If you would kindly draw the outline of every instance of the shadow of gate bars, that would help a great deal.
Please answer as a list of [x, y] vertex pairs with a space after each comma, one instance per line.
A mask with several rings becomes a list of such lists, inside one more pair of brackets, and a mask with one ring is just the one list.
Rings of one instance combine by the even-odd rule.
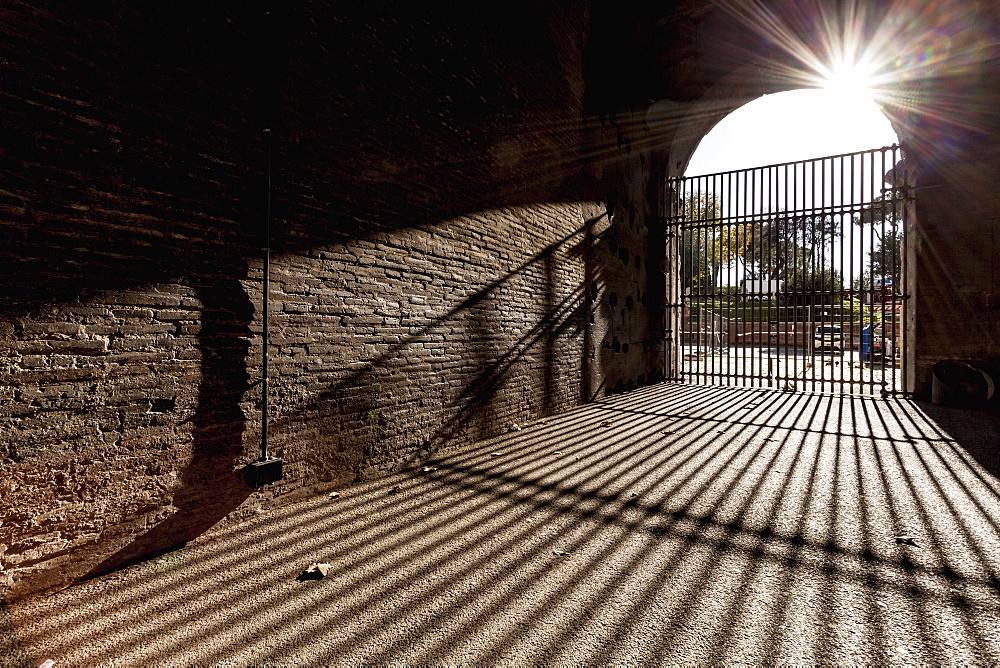
[[770, 388], [821, 393], [887, 396], [905, 394], [909, 386], [908, 288], [911, 278], [907, 270], [906, 251], [913, 196], [911, 179], [902, 148], [894, 145], [870, 150], [698, 176], [667, 179], [663, 184], [661, 210], [667, 233], [667, 309], [665, 366], [668, 378], [698, 384]]

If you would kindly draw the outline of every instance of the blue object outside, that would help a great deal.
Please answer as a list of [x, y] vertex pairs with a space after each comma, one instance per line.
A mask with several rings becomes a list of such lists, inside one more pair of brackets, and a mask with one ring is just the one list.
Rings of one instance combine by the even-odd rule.
[[873, 326], [869, 325], [861, 329], [861, 340], [859, 350], [863, 364], [870, 361], [872, 344], [872, 334]]

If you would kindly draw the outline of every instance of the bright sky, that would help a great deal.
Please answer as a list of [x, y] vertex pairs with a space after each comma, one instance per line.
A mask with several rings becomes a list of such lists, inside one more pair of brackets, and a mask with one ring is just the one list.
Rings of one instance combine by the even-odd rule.
[[[747, 104], [728, 115], [707, 134], [696, 149], [686, 172], [687, 177], [869, 150], [895, 144], [898, 140], [887, 118], [865, 91], [822, 88], [797, 90], [764, 96]], [[734, 285], [744, 278], [740, 263], [736, 263], [720, 277], [722, 285]], [[851, 253], [856, 274], [864, 265], [864, 251], [859, 245]], [[841, 257], [839, 241], [834, 247], [834, 257]], [[840, 260], [835, 262], [841, 273], [848, 273]]]
[[897, 143], [897, 138], [888, 120], [871, 98], [863, 94], [846, 94], [842, 91], [822, 89], [803, 89], [764, 96], [745, 105], [726, 117], [709, 132], [698, 146], [689, 164], [686, 175], [692, 176], [833, 155], [882, 147]]

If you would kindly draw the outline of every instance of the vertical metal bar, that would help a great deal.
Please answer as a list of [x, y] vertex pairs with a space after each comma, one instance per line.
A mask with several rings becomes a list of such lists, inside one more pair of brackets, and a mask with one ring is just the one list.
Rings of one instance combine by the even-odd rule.
[[840, 247], [839, 293], [837, 297], [841, 319], [841, 354], [839, 360], [838, 376], [840, 383], [841, 393], [850, 393], [849, 375], [850, 371], [850, 358], [849, 353], [853, 338], [853, 317], [849, 301], [851, 254], [849, 242], [850, 237], [853, 205], [851, 198], [851, 185], [849, 181], [852, 169], [850, 158], [844, 158], [841, 167], [841, 201], [840, 216], [837, 228]]
[[[873, 396], [876, 392], [875, 387], [876, 382], [875, 378], [876, 374], [874, 359], [874, 339], [876, 310], [875, 301], [875, 275], [874, 268], [869, 262], [870, 301], [870, 317], [869, 354], [869, 368], [868, 379], [869, 391]], [[874, 202], [876, 162], [875, 152], [870, 152], [870, 167], [868, 176], [873, 200]], [[878, 211], [876, 210], [872, 213], [869, 233], [868, 250], [874, 249], [874, 242]], [[868, 258], [874, 257], [870, 253]]]
[[[804, 217], [812, 207], [814, 199], [815, 161], [807, 161], [802, 163], [802, 179], [801, 202], [794, 214], [795, 218], [793, 223], [796, 234], [805, 234]], [[809, 300], [803, 289], [801, 280], [796, 280], [794, 292], [794, 317], [797, 327], [809, 332], [809, 323], [806, 319], [809, 309], [802, 307]], [[808, 273], [807, 255], [801, 254], [793, 258], [792, 264], [795, 268], [795, 277], [801, 277]], [[814, 361], [812, 356], [803, 359], [802, 370]], [[803, 379], [803, 389], [805, 389], [805, 383]]]
[[671, 298], [672, 290], [673, 275], [677, 273], [677, 260], [671, 256], [671, 235], [674, 231], [674, 223], [676, 188], [675, 179], [669, 178], [664, 182], [663, 190], [665, 225], [665, 244], [664, 253], [665, 261], [663, 266], [666, 281], [664, 302], [666, 311], [665, 315], [666, 319], [664, 335], [663, 367], [665, 377], [669, 379], [675, 376], [672, 367], [672, 353], [674, 306]]
[[704, 314], [704, 300], [701, 295], [704, 288], [702, 281], [697, 278], [700, 274], [701, 262], [701, 257], [704, 253], [703, 245], [704, 235], [702, 228], [697, 226], [703, 216], [701, 197], [703, 193], [702, 179], [698, 179], [695, 183], [695, 214], [693, 222], [692, 235], [695, 239], [691, 249], [698, 249], [697, 254], [693, 261], [695, 276], [691, 292], [698, 305], [698, 313], [695, 319], [694, 336], [694, 357], [692, 361], [699, 379], [703, 383], [707, 382], [701, 354], [701, 332], [704, 328], [703, 320]]
[[[810, 253], [811, 269], [811, 278], [807, 285], [809, 290], [812, 307], [812, 319], [815, 324], [824, 324], [816, 321], [822, 320], [824, 309], [821, 303], [822, 297], [822, 264], [823, 242], [821, 231], [823, 208], [826, 201], [827, 175], [827, 159], [817, 161], [819, 172], [817, 183], [817, 198], [814, 202], [811, 214], [807, 217], [812, 249]], [[812, 392], [821, 391], [823, 387], [822, 378], [825, 358], [821, 357], [818, 365], [814, 364], [811, 375], [810, 373]]]
[[882, 207], [880, 254], [882, 273], [882, 286], [880, 304], [882, 327], [882, 386], [880, 392], [881, 396], [886, 396], [890, 386], [890, 381], [894, 375], [894, 371], [886, 357], [888, 337], [892, 337], [891, 306], [887, 307], [887, 298], [890, 294], [886, 287], [886, 281], [892, 279], [887, 260], [886, 251], [888, 241], [887, 234], [892, 214], [892, 197], [890, 192], [885, 190], [884, 175], [888, 172], [887, 163], [887, 150], [883, 149], [879, 151], [881, 162], [879, 185], [883, 192], [883, 200], [890, 200]]
[[[737, 264], [735, 258], [740, 254], [739, 225], [733, 228], [731, 241], [733, 245], [733, 254], [734, 260], [730, 265], [728, 283], [730, 287], [729, 294], [729, 312], [731, 316], [737, 315], [737, 303], [734, 299], [734, 284], [739, 285]], [[734, 340], [739, 333], [739, 324], [734, 316], [727, 328], [726, 351], [726, 362], [729, 373], [732, 374], [740, 368], [733, 369]], [[725, 188], [726, 197], [725, 202], [727, 214], [731, 213], [730, 207], [733, 194], [733, 177], [731, 173], [726, 175]], [[732, 219], [727, 217], [727, 220], [731, 223]]]
[[[835, 220], [833, 190], [834, 186], [833, 179], [835, 168], [835, 158], [831, 158], [829, 162], [824, 161], [823, 208], [823, 214], [821, 232], [823, 247], [823, 292], [824, 310], [829, 314], [831, 327], [835, 326], [839, 321], [836, 309], [836, 300], [833, 295], [835, 258], [833, 242], [834, 236], [833, 232]], [[827, 388], [835, 389], [834, 381], [835, 377], [834, 368], [836, 361], [833, 346], [831, 346], [830, 355], [830, 364], [823, 364], [823, 391], [827, 392]], [[827, 234], [827, 226], [832, 230]]]
[[725, 301], [723, 297], [724, 291], [722, 287], [723, 277], [723, 261], [725, 254], [724, 224], [725, 220], [721, 207], [721, 190], [724, 177], [720, 174], [714, 177], [713, 184], [713, 192], [716, 198], [717, 216], [715, 231], [715, 253], [713, 257], [712, 280], [715, 308], [715, 314], [713, 318], [712, 348], [713, 372], [718, 380], [717, 384], [726, 385], [725, 371], [722, 359], [722, 336], [725, 320]]
[[[813, 276], [810, 286], [814, 308], [814, 320], [817, 312], [822, 325], [826, 326], [825, 314], [826, 310], [823, 302], [823, 290], [825, 283], [823, 271], [824, 267], [824, 241], [822, 231], [823, 217], [827, 201], [828, 177], [828, 161], [824, 158], [820, 163], [819, 197], [818, 206], [814, 212], [811, 223], [814, 250], [812, 254]], [[819, 391], [822, 391], [825, 371], [825, 358], [821, 358], [819, 366], [819, 374], [814, 366], [813, 373], [813, 387], [816, 392], [817, 375], [819, 382]]]
[[664, 263], [660, 266], [664, 271], [665, 288], [664, 293], [664, 324], [662, 357], [661, 361], [664, 379], [670, 379], [669, 356], [669, 335], [670, 325], [669, 286], [670, 276], [667, 270], [670, 266], [669, 259], [669, 236], [671, 229], [671, 211], [670, 207], [672, 194], [670, 187], [671, 178], [665, 177], [660, 183], [658, 213], [664, 223]]
[[[903, 180], [903, 198], [900, 225], [900, 265], [901, 296], [899, 350], [901, 377], [901, 392], [910, 392], [909, 367], [909, 338], [911, 334], [909, 330], [910, 288], [910, 267], [908, 261], [909, 215], [912, 204], [910, 199], [911, 187], [909, 180], [909, 169], [903, 169], [900, 176]], [[906, 152], [900, 147], [900, 160], [906, 162]]]
[[[753, 234], [753, 245], [750, 257], [753, 258], [755, 280], [760, 280], [764, 256], [763, 212], [758, 212], [754, 204], [756, 199], [757, 181], [757, 173], [755, 169], [747, 173], [747, 179], [746, 196], [743, 202], [743, 214], [751, 224], [751, 234]], [[766, 347], [767, 339], [762, 336], [762, 330], [767, 328], [762, 326], [760, 320], [760, 310], [757, 306], [755, 294], [756, 288], [751, 288], [747, 304], [751, 320], [756, 317], [753, 329], [754, 334], [751, 338], [756, 340], [756, 346], [752, 349], [755, 355], [763, 365], [762, 355], [766, 354], [770, 358], [770, 350]], [[768, 375], [772, 371], [768, 365]]]
[[[767, 252], [768, 262], [771, 268], [764, 280], [771, 281], [776, 274], [774, 270], [775, 260], [780, 263], [780, 255], [782, 251], [782, 236], [778, 234], [770, 234], [768, 238], [768, 248]], [[778, 356], [787, 354], [787, 347], [783, 345], [781, 323], [776, 319], [772, 318], [768, 307], [768, 338], [773, 338], [775, 343]], [[782, 213], [776, 210], [767, 200], [762, 187], [761, 200], [761, 211], [768, 211], [768, 217], [776, 219], [779, 231]], [[767, 174], [762, 176], [762, 182], [765, 178], [769, 183], [786, 167], [772, 167], [767, 170]], [[770, 291], [771, 283], [765, 283], [765, 290]], [[762, 308], [765, 302], [762, 298], [760, 303]]]
[[[740, 380], [740, 386], [750, 386], [749, 376], [753, 374], [753, 363], [755, 332], [756, 325], [750, 317], [747, 289], [744, 289], [741, 302], [742, 316], [744, 324], [744, 334], [740, 368], [743, 376]], [[749, 260], [747, 266], [752, 267], [756, 264], [757, 240], [755, 236], [756, 230], [746, 215], [747, 204], [751, 179], [749, 171], [743, 171], [739, 180], [737, 204], [737, 210], [743, 225], [745, 238], [749, 252], [747, 256]], [[744, 286], [749, 284], [745, 270], [744, 275]]]
[[672, 301], [674, 305], [674, 317], [676, 328], [675, 334], [674, 363], [675, 375], [682, 380], [686, 380], [686, 369], [684, 365], [683, 342], [683, 335], [685, 324], [685, 305], [682, 256], [683, 258], [684, 247], [682, 240], [688, 214], [688, 202], [690, 190], [690, 179], [681, 179], [678, 192], [677, 209], [678, 217], [675, 235], [672, 239], [674, 246], [674, 253], [678, 263], [677, 276], [675, 280]]
[[690, 362], [690, 332], [695, 326], [693, 322], [695, 315], [694, 311], [695, 307], [691, 292], [694, 273], [693, 231], [691, 226], [696, 218], [695, 179], [685, 179], [684, 210], [684, 217], [679, 228], [681, 247], [682, 251], [685, 255], [683, 281], [680, 286], [680, 303], [682, 303], [679, 362], [684, 375], [687, 380], [697, 383], [699, 380], [696, 373], [692, 373]]
[[708, 314], [705, 306], [707, 289], [702, 264], [707, 265], [707, 254], [708, 250], [707, 237], [708, 236], [706, 203], [707, 177], [703, 177], [698, 180], [698, 226], [695, 233], [698, 248], [701, 249], [699, 255], [699, 273], [700, 277], [697, 284], [697, 290], [699, 306], [696, 340], [696, 356], [694, 361], [703, 384], [710, 384], [711, 380], [707, 373], [706, 365], [707, 357], [704, 350], [704, 341], [705, 319]]
[[267, 136], [267, 178], [266, 211], [264, 231], [264, 239], [262, 277], [262, 317], [261, 356], [261, 444], [260, 461], [265, 461], [269, 458], [268, 449], [269, 403], [268, 374], [269, 326], [270, 244], [270, 233], [272, 198], [272, 182], [273, 134], [271, 128], [265, 128], [265, 132]]
[[901, 258], [897, 259], [896, 246], [898, 227], [898, 221], [902, 214], [899, 196], [899, 172], [896, 168], [899, 159], [898, 148], [895, 144], [890, 148], [891, 180], [884, 185], [889, 189], [885, 195], [891, 199], [891, 209], [890, 230], [891, 238], [889, 246], [890, 256], [890, 272], [893, 278], [893, 286], [891, 308], [893, 327], [892, 337], [893, 345], [892, 365], [893, 373], [893, 381], [889, 389], [894, 395], [900, 392], [901, 388], [902, 365], [896, 363], [898, 348], [895, 344], [900, 338], [901, 322], [901, 301], [898, 295], [902, 292]]
[[[788, 316], [788, 303], [794, 299], [789, 296], [790, 289], [789, 272], [785, 271], [784, 279], [781, 285], [780, 296], [772, 301], [768, 308], [768, 321], [773, 317], [776, 321], [782, 323], [785, 329], [789, 327]], [[778, 196], [778, 208], [787, 213], [789, 207], [789, 196], [794, 200], [794, 191], [790, 192], [789, 188], [795, 189], [795, 166], [786, 166], [781, 171], [775, 174], [775, 179], [782, 187], [783, 192]], [[789, 183], [789, 171], [791, 171], [792, 178]]]
[[722, 373], [720, 352], [721, 340], [722, 320], [721, 277], [723, 252], [722, 225], [723, 219], [720, 205], [719, 186], [722, 176], [717, 174], [712, 178], [712, 190], [714, 201], [714, 207], [713, 216], [715, 220], [714, 227], [713, 250], [712, 261], [709, 268], [713, 296], [714, 310], [710, 340], [711, 354], [711, 366], [713, 375], [716, 379], [716, 384], [722, 385], [721, 378]]
[[[893, 254], [894, 262], [899, 262], [895, 272], [899, 277], [897, 289], [899, 304], [894, 307], [898, 323], [895, 338], [896, 345], [895, 353], [898, 358], [898, 378], [895, 390], [899, 393], [905, 392], [907, 387], [906, 369], [904, 356], [905, 346], [905, 316], [907, 308], [907, 284], [904, 276], [905, 262], [905, 224], [907, 203], [905, 197], [909, 191], [908, 184], [908, 178], [904, 169], [896, 167], [903, 161], [902, 151], [894, 144], [894, 188], [898, 188], [893, 193], [894, 199], [898, 200], [897, 216], [893, 219], [898, 227], [894, 227]], [[895, 248], [899, 248], [898, 257]]]
[[[766, 279], [780, 281], [773, 286], [781, 286], [776, 297], [770, 300], [767, 307], [766, 316], [768, 323], [768, 339], [774, 341], [775, 347], [773, 354], [769, 352], [769, 371], [774, 378], [776, 386], [783, 389], [788, 386], [787, 376], [792, 368], [789, 363], [789, 341], [786, 333], [789, 326], [789, 294], [791, 283], [789, 279], [792, 274], [787, 262], [786, 249], [783, 243], [787, 244], [789, 216], [789, 208], [786, 201], [784, 206], [774, 206], [769, 216], [775, 235], [771, 237], [779, 244], [770, 251], [773, 257], [773, 264], [784, 267], [780, 279], [769, 275]], [[774, 175], [775, 180], [780, 183], [783, 174], [787, 176], [789, 168], [794, 169], [795, 163], [783, 165]], [[771, 332], [771, 322], [775, 325]]]
[[[849, 295], [851, 295], [851, 355], [850, 360], [854, 360], [854, 354], [857, 353], [859, 362], [861, 358], [861, 333], [864, 327], [863, 308], [863, 300], [858, 298], [858, 315], [855, 317], [855, 293], [855, 288], [861, 288], [860, 284], [854, 282], [854, 273], [857, 268], [854, 264], [854, 255], [857, 242], [855, 238], [854, 211], [860, 212], [862, 208], [857, 206], [858, 201], [855, 195], [857, 174], [856, 163], [857, 156], [852, 155], [849, 172], [850, 180], [848, 191], [851, 204], [850, 261], [850, 276], [851, 283]], [[849, 361], [847, 367], [851, 385], [851, 392], [854, 392], [854, 364]], [[854, 341], [855, 321], [857, 321], [858, 343], [858, 349], [854, 348]], [[858, 377], [862, 376], [859, 369]], [[860, 385], [857, 391], [861, 391]]]
[[[749, 213], [752, 196], [753, 179], [752, 172], [748, 170], [744, 175], [744, 180], [740, 201], [741, 216], [746, 223], [751, 238], [750, 243], [750, 250], [751, 266], [758, 268], [761, 240], [759, 227]], [[759, 352], [755, 345], [759, 338], [759, 323], [754, 321], [752, 307], [752, 292], [744, 295], [744, 309], [745, 315], [750, 325], [750, 346], [745, 352], [744, 375], [746, 376], [741, 384], [745, 386], [753, 386], [756, 369], [755, 360]]]
[[684, 380], [683, 355], [684, 305], [683, 295], [684, 273], [684, 250], [683, 237], [684, 231], [683, 218], [686, 214], [686, 189], [687, 179], [679, 179], [676, 196], [675, 210], [677, 217], [671, 239], [673, 246], [673, 255], [677, 264], [671, 299], [675, 329], [673, 339], [674, 343], [673, 356], [674, 374], [679, 380]]
[[[825, 325], [825, 321], [816, 322], [823, 319], [824, 308], [821, 303], [823, 282], [822, 265], [823, 242], [821, 232], [823, 209], [826, 203], [827, 175], [827, 163], [826, 159], [820, 159], [819, 164], [818, 199], [814, 204], [810, 220], [810, 233], [812, 238], [811, 267], [811, 279], [808, 285], [810, 292], [810, 301], [813, 306], [813, 325]], [[823, 375], [825, 368], [825, 359], [821, 355], [818, 365], [814, 364], [812, 372], [812, 391], [817, 391], [817, 380], [819, 380], [819, 390], [823, 390]]]
[[749, 171], [742, 171], [737, 179], [736, 212], [743, 228], [744, 240], [747, 250], [744, 259], [743, 288], [741, 291], [740, 302], [741, 319], [743, 323], [743, 336], [739, 367], [741, 376], [738, 385], [743, 386], [749, 386], [748, 376], [752, 375], [752, 352], [754, 323], [748, 319], [749, 314], [748, 303], [749, 298], [747, 286], [751, 285], [748, 274], [755, 264], [755, 249], [754, 229], [749, 223], [745, 215], [750, 180]]
[[[810, 161], [810, 195], [807, 208], [801, 217], [802, 231], [803, 236], [812, 240], [809, 217], [815, 209], [819, 198], [817, 187], [819, 160]], [[811, 331], [815, 324], [815, 311], [812, 293], [812, 286], [808, 283], [802, 283], [798, 291], [803, 295], [802, 300], [808, 306], [804, 309], [803, 316], [807, 324], [806, 331]], [[801, 276], [806, 277], [814, 277], [814, 263], [815, 253], [811, 251], [802, 255], [802, 269]], [[810, 379], [809, 384], [811, 390], [815, 390], [814, 372], [807, 375]], [[811, 370], [814, 371], [816, 361], [815, 356], [810, 360]]]
[[[881, 233], [880, 251], [881, 271], [880, 317], [882, 324], [882, 347], [881, 356], [882, 378], [880, 390], [880, 395], [885, 397], [887, 390], [887, 378], [891, 377], [892, 373], [885, 357], [886, 349], [886, 336], [891, 335], [890, 324], [887, 320], [886, 297], [886, 260], [885, 256], [886, 234], [886, 223], [888, 215], [888, 207], [883, 205], [880, 223]], [[886, 164], [886, 151], [883, 149], [878, 152], [881, 163], [877, 182], [881, 186], [887, 171]]]
[[[708, 246], [706, 268], [706, 291], [709, 295], [706, 301], [713, 305], [708, 314], [708, 323], [706, 339], [706, 371], [712, 380], [713, 384], [718, 384], [715, 366], [714, 345], [714, 340], [717, 321], [717, 309], [715, 295], [716, 289], [714, 283], [713, 268], [717, 250], [717, 233], [718, 225], [717, 216], [715, 210], [710, 210], [712, 221], [710, 226], [706, 228], [706, 246]], [[710, 195], [714, 198], [716, 176], [707, 178], [706, 186]]]
[[698, 362], [699, 342], [696, 333], [700, 327], [701, 312], [698, 297], [697, 271], [698, 265], [699, 231], [696, 225], [700, 216], [699, 187], [698, 179], [693, 179], [691, 183], [691, 189], [689, 193], [692, 211], [687, 222], [689, 230], [691, 261], [690, 291], [684, 290], [688, 297], [689, 328], [687, 333], [690, 353], [685, 355], [685, 364], [692, 374], [696, 382], [704, 384], [705, 380], [702, 376], [700, 366]]
[[707, 332], [710, 326], [712, 309], [707, 306], [711, 303], [709, 294], [710, 290], [707, 273], [710, 262], [711, 244], [710, 240], [711, 230], [710, 211], [708, 207], [708, 190], [710, 177], [706, 176], [700, 180], [700, 191], [702, 195], [702, 223], [699, 229], [700, 242], [703, 249], [702, 253], [703, 273], [699, 285], [700, 299], [702, 306], [700, 312], [700, 331], [698, 336], [699, 348], [698, 365], [707, 384], [712, 384], [713, 380], [709, 369], [710, 355], [707, 344]]
[[[851, 341], [852, 355], [849, 369], [852, 394], [855, 389], [857, 379], [861, 378], [861, 372], [855, 375], [854, 355], [857, 354], [857, 358], [860, 362], [860, 349], [863, 320], [862, 300], [858, 298], [859, 293], [855, 291], [860, 287], [855, 278], [856, 272], [860, 279], [861, 269], [856, 261], [856, 256], [858, 248], [857, 229], [853, 222], [853, 213], [852, 216], [850, 234], [850, 268], [851, 283], [850, 287], [852, 322], [852, 337]], [[862, 156], [854, 156], [851, 162], [851, 194], [852, 210], [860, 213], [862, 209], [859, 204], [863, 195], [859, 194], [859, 190], [863, 192], [858, 183], [859, 173], [858, 165]], [[854, 331], [857, 327], [858, 342], [856, 348], [854, 341]], [[861, 388], [858, 384], [857, 390], [860, 394]]]
[[685, 207], [687, 184], [687, 179], [679, 177], [672, 180], [671, 204], [672, 208], [671, 213], [672, 217], [667, 251], [671, 260], [668, 288], [669, 292], [668, 298], [670, 317], [669, 373], [675, 380], [684, 380], [682, 346], [683, 316], [683, 301], [682, 292], [684, 259], [681, 238], [684, 218], [686, 211]]
[[[756, 169], [753, 173], [754, 179], [747, 214], [760, 225], [765, 213], [760, 205], [760, 199], [758, 193], [760, 179], [759, 173]], [[766, 276], [761, 273], [761, 267], [765, 266], [767, 237], [761, 233], [758, 245], [758, 280], [766, 280]], [[761, 301], [757, 295], [748, 305], [751, 311], [751, 319], [757, 322], [757, 329], [761, 329], [760, 325], [761, 311], [760, 307]], [[759, 353], [753, 357], [751, 364], [756, 367], [755, 376], [759, 376], [763, 366], [763, 360], [760, 353], [765, 353], [769, 356], [770, 352], [767, 347], [763, 346], [757, 349]], [[761, 288], [757, 287], [756, 291], [758, 295]], [[763, 385], [755, 380], [754, 384]]]
[[[743, 205], [745, 218], [750, 226], [750, 230], [753, 237], [753, 250], [752, 254], [755, 280], [759, 280], [763, 254], [763, 246], [765, 238], [762, 233], [761, 218], [757, 216], [753, 210], [754, 189], [756, 180], [752, 171], [748, 173], [748, 182]], [[752, 289], [746, 301], [747, 316], [751, 323], [751, 339], [754, 343], [748, 351], [748, 361], [750, 373], [750, 378], [746, 384], [750, 386], [756, 386], [760, 368], [759, 360], [764, 350], [760, 345], [762, 325], [755, 315], [755, 302]]]
[[893, 354], [891, 361], [893, 374], [892, 384], [889, 388], [890, 392], [894, 394], [899, 391], [901, 368], [896, 365], [895, 354], [897, 348], [895, 344], [899, 337], [900, 315], [897, 295], [900, 291], [901, 276], [897, 265], [896, 238], [899, 212], [897, 193], [897, 173], [896, 166], [898, 159], [897, 148], [894, 144], [890, 149], [891, 175], [891, 183], [886, 184], [891, 189], [887, 194], [892, 201], [890, 224], [889, 263], [889, 268], [893, 281], [893, 285], [891, 306]]
[[[809, 303], [813, 305], [810, 311], [811, 328], [816, 326], [816, 302], [818, 298], [816, 291], [816, 277], [817, 273], [816, 258], [816, 201], [818, 197], [816, 190], [816, 181], [817, 161], [813, 160], [809, 164], [810, 177], [809, 186], [809, 198], [806, 204], [807, 209], [813, 209], [812, 215], [808, 214], [802, 216], [803, 233], [809, 235], [809, 282], [805, 284], [809, 291]], [[816, 392], [816, 366], [814, 361], [809, 386], [809, 390]], [[823, 178], [821, 173], [819, 178]]]

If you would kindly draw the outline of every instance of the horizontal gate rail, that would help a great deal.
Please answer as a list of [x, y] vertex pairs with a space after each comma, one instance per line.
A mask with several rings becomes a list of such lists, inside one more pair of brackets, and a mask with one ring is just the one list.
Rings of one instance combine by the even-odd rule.
[[902, 149], [895, 145], [871, 150], [665, 181], [662, 202], [670, 262], [667, 336], [668, 376], [700, 383], [768, 387], [813, 392], [884, 395], [899, 394], [907, 387], [907, 308], [905, 252], [912, 191]]

